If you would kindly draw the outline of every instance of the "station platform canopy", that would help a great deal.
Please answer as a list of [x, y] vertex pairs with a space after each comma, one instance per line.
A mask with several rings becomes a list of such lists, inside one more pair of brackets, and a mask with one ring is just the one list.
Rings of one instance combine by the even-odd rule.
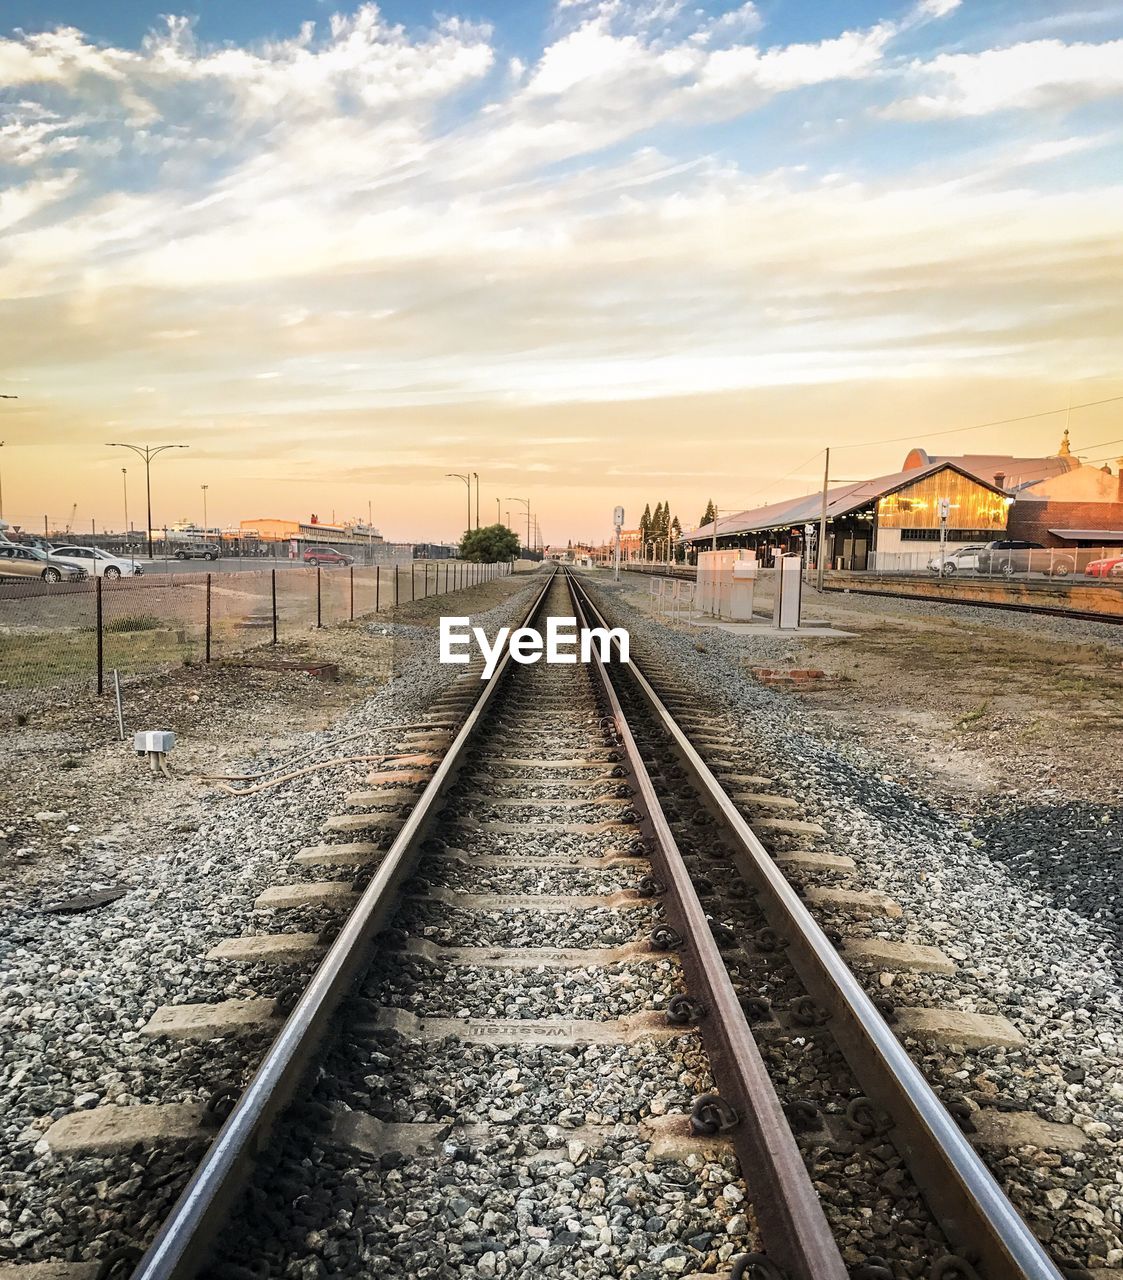
[[[1005, 491], [947, 460], [938, 461], [827, 490], [826, 514], [829, 522], [873, 507], [882, 499], [940, 472], [951, 471], [995, 493]], [[820, 491], [723, 517], [716, 522], [718, 538], [819, 523], [822, 511], [823, 495]], [[713, 522], [682, 536], [682, 543], [709, 543], [714, 537]]]
[[1056, 529], [1050, 528], [1049, 533], [1065, 541], [1082, 542], [1088, 542], [1105, 545], [1123, 543], [1123, 529]]

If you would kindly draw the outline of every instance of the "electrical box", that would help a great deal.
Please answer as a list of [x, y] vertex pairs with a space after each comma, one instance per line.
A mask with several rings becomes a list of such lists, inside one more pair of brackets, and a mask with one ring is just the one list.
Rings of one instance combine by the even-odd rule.
[[174, 748], [176, 740], [175, 733], [171, 731], [151, 730], [153, 731], [137, 731], [134, 736], [134, 750], [139, 754], [155, 752], [160, 753], [167, 753]]

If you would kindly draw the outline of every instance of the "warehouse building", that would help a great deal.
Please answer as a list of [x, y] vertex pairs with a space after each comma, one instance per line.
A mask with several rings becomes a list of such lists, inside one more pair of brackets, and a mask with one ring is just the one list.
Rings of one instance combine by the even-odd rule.
[[[1004, 537], [1009, 499], [1002, 487], [983, 481], [949, 461], [937, 461], [876, 478], [829, 489], [826, 494], [828, 564], [837, 568], [861, 570], [869, 567], [871, 554], [921, 550], [940, 541], [939, 501], [947, 497], [951, 505], [948, 533], [948, 549]], [[816, 493], [718, 519], [715, 542], [719, 549], [750, 548], [767, 564], [780, 552], [803, 553], [809, 549], [808, 560], [814, 558], [824, 494]], [[709, 523], [684, 536], [683, 541], [694, 551], [710, 549], [714, 544], [715, 527]]]
[[[1023, 539], [1047, 547], [1093, 547], [1123, 544], [1123, 458], [1118, 472], [1085, 465], [1071, 453], [1066, 429], [1057, 454], [1040, 458], [988, 455], [932, 456], [919, 446], [909, 451], [900, 472], [828, 489], [826, 496], [828, 566], [842, 569], [893, 568], [916, 559], [916, 552], [934, 551], [940, 543], [940, 501], [949, 501], [947, 550], [1007, 538]], [[824, 494], [816, 492], [725, 517], [713, 523], [684, 535], [682, 542], [693, 552], [712, 548], [752, 548], [765, 564], [780, 552], [799, 553], [814, 562]]]

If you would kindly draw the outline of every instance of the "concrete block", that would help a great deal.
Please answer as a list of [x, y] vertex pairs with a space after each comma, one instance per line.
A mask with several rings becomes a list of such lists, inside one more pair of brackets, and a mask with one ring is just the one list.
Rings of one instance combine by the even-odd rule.
[[847, 940], [841, 949], [842, 956], [849, 964], [869, 967], [953, 975], [957, 969], [956, 963], [938, 948], [919, 944], [905, 943], [873, 938]]
[[294, 862], [303, 866], [361, 866], [379, 860], [385, 855], [385, 851], [372, 842], [349, 842], [337, 844], [321, 844], [302, 848], [294, 857]]
[[402, 825], [403, 818], [396, 813], [379, 811], [359, 814], [333, 815], [325, 819], [324, 830], [329, 833], [340, 832], [345, 833], [376, 829], [396, 829]]
[[207, 953], [207, 959], [237, 962], [296, 963], [314, 958], [325, 949], [319, 933], [282, 933], [226, 938]]
[[950, 1009], [932, 1008], [904, 1008], [897, 1011], [894, 1029], [898, 1035], [937, 1043], [970, 1047], [1002, 1047], [1017, 1048], [1025, 1045], [1025, 1037], [1003, 1016], [973, 1013]]
[[351, 792], [344, 796], [344, 803], [349, 806], [366, 808], [391, 807], [399, 808], [414, 804], [420, 792], [420, 788], [388, 786], [380, 789]]
[[46, 1261], [34, 1263], [20, 1263], [0, 1264], [0, 1280], [95, 1280], [100, 1267], [99, 1262], [79, 1262]]
[[234, 1034], [242, 1034], [261, 1030], [275, 1021], [277, 1002], [270, 998], [231, 1000], [213, 1004], [189, 1004], [160, 1006], [142, 1030], [142, 1034], [154, 1037], [161, 1036], [174, 1039], [206, 1040]]
[[1087, 1135], [1075, 1125], [1057, 1123], [1045, 1120], [1030, 1112], [1006, 1112], [985, 1108], [971, 1115], [976, 1132], [970, 1136], [972, 1142], [988, 1147], [1016, 1149], [1027, 1146], [1049, 1151], [1074, 1152], [1083, 1149], [1088, 1143]]
[[806, 901], [814, 905], [856, 916], [884, 916], [892, 918], [899, 918], [904, 914], [899, 904], [887, 895], [878, 891], [859, 891], [836, 888], [813, 886], [806, 889]]
[[204, 1132], [203, 1124], [204, 1108], [202, 1103], [122, 1106], [107, 1105], [69, 1113], [54, 1121], [44, 1136], [52, 1154], [112, 1154], [129, 1150], [136, 1146], [151, 1147], [196, 1139]]
[[817, 823], [793, 819], [769, 818], [755, 818], [752, 823], [752, 827], [780, 834], [807, 835], [818, 835], [825, 834], [824, 828]]
[[749, 792], [736, 792], [731, 796], [736, 802], [747, 807], [755, 809], [790, 810], [798, 808], [798, 802], [788, 798], [769, 793]]
[[336, 905], [347, 905], [356, 901], [359, 895], [352, 889], [349, 882], [339, 881], [327, 881], [274, 886], [260, 893], [254, 904], [254, 909], [294, 909], [307, 906]]
[[816, 851], [794, 851], [788, 852], [780, 851], [775, 856], [774, 861], [781, 866], [814, 871], [845, 873], [857, 869], [854, 860], [848, 856]]

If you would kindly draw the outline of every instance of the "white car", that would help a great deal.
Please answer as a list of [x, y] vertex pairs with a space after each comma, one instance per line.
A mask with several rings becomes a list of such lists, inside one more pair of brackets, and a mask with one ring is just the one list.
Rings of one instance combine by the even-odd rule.
[[[943, 572], [944, 576], [952, 576], [958, 572], [975, 571], [977, 567], [979, 552], [984, 549], [982, 545], [972, 545], [949, 552], [944, 559]], [[938, 552], [929, 559], [927, 566], [930, 572], [939, 574], [941, 570], [941, 558]]]
[[51, 561], [58, 561], [63, 564], [86, 569], [89, 576], [110, 579], [118, 579], [124, 576], [137, 576], [144, 573], [143, 566], [135, 560], [114, 556], [99, 548], [71, 545], [65, 545], [51, 550], [48, 554]]

